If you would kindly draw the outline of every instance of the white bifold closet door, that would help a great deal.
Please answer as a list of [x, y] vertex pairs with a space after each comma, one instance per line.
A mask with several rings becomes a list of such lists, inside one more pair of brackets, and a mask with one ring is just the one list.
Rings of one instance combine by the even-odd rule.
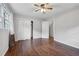
[[33, 23], [33, 38], [35, 39], [43, 37], [42, 36], [42, 22], [38, 20], [34, 20]]
[[19, 21], [17, 25], [16, 24], [17, 28], [18, 32], [17, 30], [17, 36], [18, 40], [23, 40], [30, 39], [31, 35], [31, 22], [27, 20], [23, 21]]
[[24, 39], [31, 39], [31, 21], [29, 21], [27, 20], [24, 25], [24, 32], [23, 30], [24, 34]]
[[47, 21], [43, 21], [42, 24], [42, 38], [49, 38], [49, 22]]

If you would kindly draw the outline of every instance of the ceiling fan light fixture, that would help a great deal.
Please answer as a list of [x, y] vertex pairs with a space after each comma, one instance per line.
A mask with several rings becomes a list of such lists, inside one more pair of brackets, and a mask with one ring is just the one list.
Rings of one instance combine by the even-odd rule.
[[41, 9], [41, 12], [46, 12], [46, 9]]
[[[39, 4], [34, 4], [34, 6], [39, 7], [37, 9], [39, 9], [38, 11], [42, 12], [42, 13], [46, 13], [46, 12], [52, 11], [53, 8], [52, 7], [50, 7], [49, 3], [40, 4], [40, 5]], [[39, 8], [40, 8], [40, 9]], [[36, 11], [37, 12], [37, 11]]]

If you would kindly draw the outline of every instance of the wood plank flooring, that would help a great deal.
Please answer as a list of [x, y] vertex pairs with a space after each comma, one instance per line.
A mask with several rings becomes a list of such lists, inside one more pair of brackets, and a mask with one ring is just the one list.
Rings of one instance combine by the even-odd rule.
[[79, 56], [79, 49], [74, 48], [70, 46], [65, 45], [55, 41], [52, 40], [54, 39], [44, 39], [38, 38], [40, 39], [26, 40], [22, 40], [15, 43], [15, 46], [14, 46], [8, 50], [6, 54], [4, 55], [7, 56]]

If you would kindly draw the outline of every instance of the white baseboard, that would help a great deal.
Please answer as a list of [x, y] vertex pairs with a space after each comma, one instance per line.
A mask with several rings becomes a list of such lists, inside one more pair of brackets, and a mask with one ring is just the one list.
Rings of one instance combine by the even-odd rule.
[[0, 54], [0, 56], [4, 56], [8, 50], [8, 47], [4, 52]]

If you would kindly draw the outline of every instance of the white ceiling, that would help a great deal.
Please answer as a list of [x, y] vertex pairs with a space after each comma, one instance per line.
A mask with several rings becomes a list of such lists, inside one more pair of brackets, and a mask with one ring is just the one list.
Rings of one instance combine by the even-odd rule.
[[77, 3], [51, 3], [51, 4], [53, 8], [53, 10], [52, 11], [45, 14], [41, 13], [40, 11], [36, 12], [34, 12], [35, 8], [34, 4], [33, 6], [34, 3], [10, 3], [9, 5], [14, 13], [16, 15], [20, 15], [25, 17], [28, 16], [41, 19], [49, 19], [49, 18], [57, 16], [64, 12], [66, 12], [70, 10], [72, 10], [79, 7], [79, 4]]

